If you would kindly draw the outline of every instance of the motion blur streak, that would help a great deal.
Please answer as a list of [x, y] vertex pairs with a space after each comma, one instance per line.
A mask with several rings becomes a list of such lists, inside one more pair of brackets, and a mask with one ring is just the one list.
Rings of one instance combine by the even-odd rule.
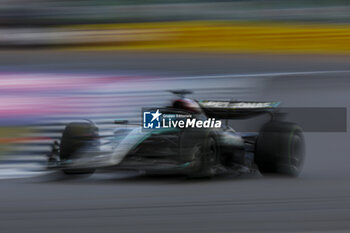
[[[190, 2], [170, 0], [162, 2], [156, 1], [148, 1], [136, 2], [132, 0], [116, 1], [99, 1], [93, 0], [76, 3], [68, 1], [51, 1], [47, 3], [40, 1], [31, 0], [27, 9], [23, 10], [20, 1], [7, 2], [0, 5], [0, 47], [5, 48], [41, 47], [48, 48], [62, 48], [98, 50], [131, 50], [150, 51], [217, 52], [271, 53], [350, 54], [350, 45], [349, 40], [350, 34], [349, 17], [350, 7], [348, 2], [340, 0], [334, 1], [326, 0], [319, 4], [312, 0], [296, 1], [259, 1], [255, 0], [247, 1], [228, 1], [211, 3], [204, 0], [195, 0]], [[18, 17], [19, 12], [24, 13]]]
[[[124, 24], [82, 25], [67, 26], [53, 30], [34, 29], [30, 32], [32, 36], [29, 41], [27, 33], [17, 32], [15, 37], [3, 38], [0, 42], [5, 46], [28, 46], [32, 45], [51, 46], [63, 48], [97, 50], [135, 50], [158, 51], [225, 52], [294, 53], [306, 53], [310, 54], [323, 53], [346, 54], [350, 53], [350, 26], [346, 25], [279, 23], [266, 23], [206, 21], [190, 22], [183, 22], [131, 23]], [[8, 33], [5, 29], [4, 34]]]
[[[139, 24], [109, 25], [84, 25], [67, 28], [65, 32], [68, 39], [64, 44], [77, 48], [92, 49], [119, 49], [167, 51], [192, 51], [215, 52], [228, 52], [297, 53], [331, 53], [346, 54], [350, 53], [350, 26], [346, 25], [302, 24], [255, 23], [209, 22], [204, 21], [202, 22], [138, 23]], [[76, 38], [80, 38], [84, 36], [83, 40]]]

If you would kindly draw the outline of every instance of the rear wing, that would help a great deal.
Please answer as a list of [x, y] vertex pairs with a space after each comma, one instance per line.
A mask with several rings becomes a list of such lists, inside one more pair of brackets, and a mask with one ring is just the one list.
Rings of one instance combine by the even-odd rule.
[[243, 119], [252, 117], [257, 116], [263, 114], [273, 114], [278, 108], [281, 102], [269, 102], [237, 101], [221, 101], [207, 100], [203, 100], [198, 102], [201, 107], [207, 116], [211, 118], [224, 119]]

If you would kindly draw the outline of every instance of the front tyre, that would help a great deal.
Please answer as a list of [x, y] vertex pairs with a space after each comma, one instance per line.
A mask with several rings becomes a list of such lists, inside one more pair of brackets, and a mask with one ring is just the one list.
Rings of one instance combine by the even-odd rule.
[[[93, 123], [89, 122], [74, 122], [67, 125], [63, 132], [61, 140], [60, 149], [60, 157], [61, 161], [67, 161], [76, 157], [79, 156], [80, 149], [86, 146], [90, 146], [94, 144], [98, 144], [98, 141], [95, 140], [98, 136], [98, 129]], [[67, 175], [86, 175], [93, 174], [95, 170], [91, 168], [87, 169], [72, 169], [68, 168], [66, 169], [62, 169], [62, 172]]]
[[301, 172], [305, 156], [305, 144], [302, 129], [297, 125], [293, 123], [273, 121], [268, 123], [263, 126], [257, 139], [255, 147], [255, 162], [258, 167], [261, 174], [266, 175], [272, 174], [281, 175], [292, 177], [297, 177]]

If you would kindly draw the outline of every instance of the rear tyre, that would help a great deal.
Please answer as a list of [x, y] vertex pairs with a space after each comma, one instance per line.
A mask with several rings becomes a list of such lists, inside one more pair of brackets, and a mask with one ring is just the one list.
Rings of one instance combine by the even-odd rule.
[[305, 144], [302, 129], [297, 125], [293, 123], [283, 122], [279, 122], [270, 122], [264, 125], [261, 130], [256, 142], [255, 153], [255, 162], [258, 167], [261, 174], [266, 175], [272, 174], [293, 177], [297, 177], [301, 172], [305, 156]]
[[[78, 156], [78, 151], [82, 148], [96, 142], [96, 139], [98, 135], [98, 129], [93, 123], [89, 122], [75, 122], [67, 125], [62, 135], [60, 147], [60, 157], [61, 161], [66, 161]], [[62, 169], [63, 173], [67, 175], [85, 175], [94, 173], [95, 169]]]

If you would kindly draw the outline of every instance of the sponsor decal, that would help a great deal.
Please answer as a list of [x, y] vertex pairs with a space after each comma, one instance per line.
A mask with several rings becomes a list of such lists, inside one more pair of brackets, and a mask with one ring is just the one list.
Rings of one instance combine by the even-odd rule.
[[235, 109], [251, 109], [268, 108], [272, 108], [276, 107], [281, 103], [277, 102], [239, 102], [219, 101], [201, 101], [200, 103], [203, 107], [210, 108], [216, 108]]

